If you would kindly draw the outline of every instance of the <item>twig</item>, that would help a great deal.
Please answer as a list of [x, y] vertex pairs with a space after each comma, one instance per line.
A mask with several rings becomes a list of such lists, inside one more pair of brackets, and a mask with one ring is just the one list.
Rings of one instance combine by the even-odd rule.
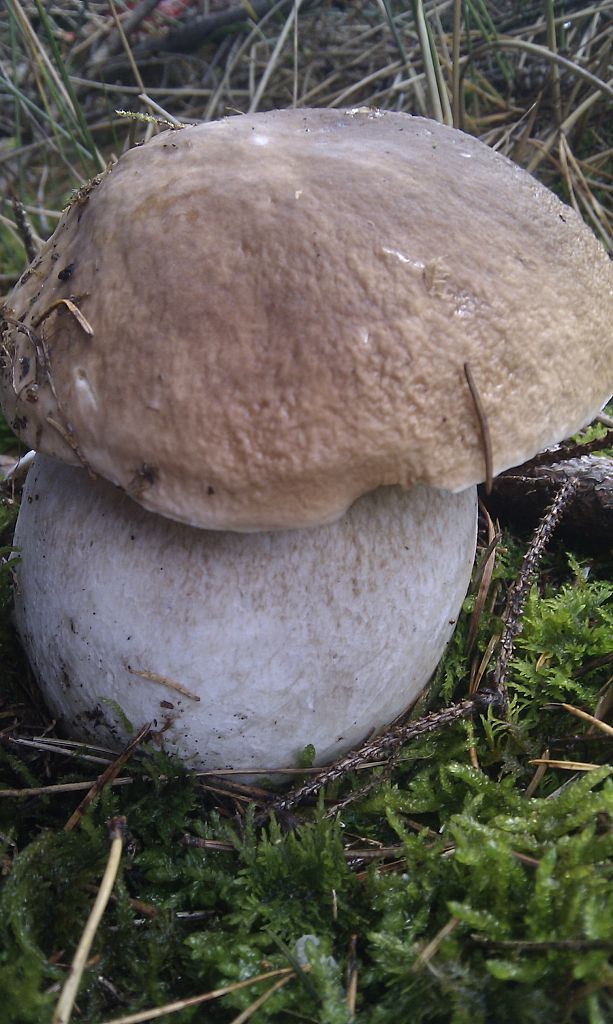
[[472, 698], [430, 714], [422, 718], [391, 729], [360, 747], [357, 751], [353, 751], [332, 765], [322, 769], [320, 774], [273, 801], [270, 806], [256, 817], [256, 824], [262, 824], [271, 813], [284, 813], [317, 795], [323, 787], [357, 769], [366, 760], [380, 759], [385, 752], [392, 753], [404, 744], [429, 733], [469, 718], [475, 714], [484, 710], [497, 700], [497, 695], [486, 691], [481, 691]]
[[384, 770], [376, 774], [365, 784], [357, 788], [352, 790], [342, 799], [334, 802], [331, 806], [326, 809], [325, 817], [328, 818], [334, 817], [352, 803], [364, 799], [374, 789], [380, 786], [382, 782], [390, 776], [398, 761], [399, 750], [389, 757], [385, 765]]
[[613, 429], [609, 429], [602, 437], [593, 439], [588, 442], [565, 441], [554, 447], [540, 453], [517, 469], [512, 472], [527, 471], [542, 465], [553, 465], [590, 454], [595, 451], [602, 451], [613, 447]]
[[111, 894], [120, 863], [123, 846], [126, 819], [121, 816], [111, 819], [110, 828], [111, 847], [106, 867], [95, 902], [77, 948], [52, 1019], [52, 1024], [69, 1024], [78, 989], [96, 932]]
[[504, 625], [497, 662], [489, 677], [489, 685], [493, 691], [498, 693], [503, 703], [507, 704], [506, 678], [516, 636], [520, 627], [520, 620], [533, 578], [542, 555], [560, 519], [576, 492], [578, 485], [576, 479], [569, 479], [562, 486], [544, 515], [533, 535], [530, 545], [525, 555], [516, 581], [509, 592], [503, 617]]
[[[200, 778], [210, 777], [222, 780], [237, 775], [247, 775], [268, 776], [278, 774], [288, 776], [293, 774], [295, 775], [316, 774], [322, 770], [318, 767], [297, 767], [293, 768], [277, 767], [273, 768], [265, 767], [256, 768], [251, 767], [247, 768], [223, 769], [210, 769], [193, 772], [194, 776]], [[384, 762], [376, 761], [361, 765], [362, 769], [381, 766]]]
[[151, 727], [150, 722], [142, 728], [128, 745], [98, 778], [75, 810], [71, 815], [64, 826], [66, 832], [73, 830], [80, 820], [85, 811], [97, 797], [105, 786], [116, 779], [120, 771], [129, 759], [135, 749], [149, 734]]

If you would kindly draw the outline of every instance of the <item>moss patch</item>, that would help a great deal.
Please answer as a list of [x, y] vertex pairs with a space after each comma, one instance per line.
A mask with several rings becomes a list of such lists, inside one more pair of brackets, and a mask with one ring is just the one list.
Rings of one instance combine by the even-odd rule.
[[[299, 812], [291, 821], [257, 830], [245, 805], [213, 793], [153, 748], [129, 766], [130, 784], [107, 789], [72, 834], [62, 828], [83, 794], [71, 792], [0, 800], [0, 825], [3, 875], [0, 890], [0, 986], [6, 1024], [48, 1021], [96, 891], [108, 852], [107, 822], [115, 813], [127, 815], [129, 832], [120, 876], [98, 934], [78, 998], [79, 1018], [95, 1024], [129, 1012], [197, 994], [277, 968], [310, 963], [258, 1009], [257, 1021], [411, 1022], [606, 1022], [613, 1012], [613, 859], [613, 784], [609, 766], [585, 773], [549, 769], [531, 797], [525, 791], [536, 770], [529, 762], [548, 748], [553, 757], [598, 763], [610, 761], [610, 740], [559, 708], [562, 700], [592, 711], [609, 678], [613, 612], [606, 566], [557, 553], [547, 563], [529, 601], [509, 680], [512, 718], [504, 724], [490, 716], [473, 727], [460, 724], [405, 748], [391, 779], [383, 776], [368, 796], [334, 814], [333, 801], [366, 781], [363, 771], [331, 787], [316, 807]], [[21, 788], [92, 779], [100, 769], [80, 759], [21, 748], [6, 742], [0, 749], [0, 785]], [[467, 672], [464, 647], [472, 601], [470, 597], [440, 675], [439, 704], [463, 695]], [[207, 1021], [228, 1021], [265, 989], [268, 981], [207, 1004]], [[515, 575], [521, 548], [508, 537], [495, 573], [504, 589]], [[348, 1003], [348, 973], [356, 948], [357, 990], [355, 1018]], [[497, 623], [498, 603], [481, 625], [478, 647], [483, 650]], [[27, 694], [6, 704], [4, 710], [27, 723]], [[11, 656], [5, 587], [1, 640], [8, 665]], [[194, 1006], [166, 1019], [199, 1020], [204, 1010]], [[184, 845], [185, 833], [210, 842], [202, 848]], [[470, 747], [474, 742], [480, 767], [471, 765]]]

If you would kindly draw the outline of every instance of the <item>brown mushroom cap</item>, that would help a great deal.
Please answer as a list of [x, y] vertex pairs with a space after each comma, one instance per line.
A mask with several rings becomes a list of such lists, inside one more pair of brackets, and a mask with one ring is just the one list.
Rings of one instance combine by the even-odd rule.
[[522, 461], [589, 421], [613, 389], [613, 273], [606, 254], [576, 214], [525, 172], [468, 135], [420, 118], [376, 111], [292, 110], [236, 117], [163, 134], [129, 153], [66, 210], [54, 235], [6, 301], [1, 389], [8, 418], [31, 447], [82, 464], [121, 486], [146, 508], [200, 527], [243, 530], [314, 525], [336, 519], [356, 497], [382, 484], [428, 484], [457, 491], [485, 478], [482, 429], [465, 373], [467, 362], [488, 423], [495, 474]]

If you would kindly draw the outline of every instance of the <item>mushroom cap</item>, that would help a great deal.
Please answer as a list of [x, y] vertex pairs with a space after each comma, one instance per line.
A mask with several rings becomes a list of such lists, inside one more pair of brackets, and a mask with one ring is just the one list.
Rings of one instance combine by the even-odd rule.
[[447, 643], [469, 582], [476, 540], [476, 491], [472, 488], [456, 495], [425, 487], [380, 489], [361, 498], [338, 522], [317, 529], [245, 533], [198, 530], [146, 512], [114, 487], [56, 459], [38, 455], [27, 477], [15, 538], [21, 554], [16, 566], [15, 621], [51, 709], [76, 736], [116, 745], [129, 739], [119, 708], [136, 729], [150, 720], [166, 746], [192, 764], [214, 769], [292, 767], [307, 744], [315, 745], [318, 764], [331, 760], [398, 715], [423, 690]]
[[613, 273], [606, 253], [577, 215], [528, 174], [469, 135], [420, 117], [361, 109], [351, 111], [289, 110], [242, 116], [164, 133], [130, 152], [74, 199], [49, 242], [6, 301], [1, 389], [7, 417], [30, 446], [87, 467], [120, 486], [146, 508], [203, 528], [247, 530], [305, 526], [334, 521], [358, 496], [383, 484], [426, 484], [455, 491], [484, 479], [486, 466], [480, 418], [464, 372], [467, 363], [488, 424], [494, 474], [521, 462], [591, 420], [613, 389]]

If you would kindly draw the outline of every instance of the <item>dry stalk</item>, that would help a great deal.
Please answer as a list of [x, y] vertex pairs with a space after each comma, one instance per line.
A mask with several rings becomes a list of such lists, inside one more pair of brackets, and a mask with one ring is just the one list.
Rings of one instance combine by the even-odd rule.
[[347, 1005], [351, 1019], [353, 1019], [356, 1011], [357, 988], [358, 982], [358, 971], [356, 950], [357, 940], [357, 936], [354, 932], [350, 937], [349, 942], [349, 948], [347, 962]]
[[451, 917], [421, 952], [411, 967], [411, 971], [414, 973], [421, 971], [431, 961], [442, 942], [452, 933], [460, 922], [457, 917]]
[[[152, 1008], [109, 1020], [104, 1024], [143, 1024], [148, 1021], [157, 1020], [167, 1015], [220, 998], [226, 995], [251, 986], [260, 982], [273, 978], [288, 980], [295, 976], [294, 968], [282, 968], [263, 973], [215, 990], [193, 997], [166, 1004], [160, 1007]], [[308, 966], [301, 968], [306, 972]]]
[[123, 847], [126, 819], [121, 817], [111, 819], [110, 830], [111, 847], [106, 867], [95, 902], [77, 948], [76, 952], [53, 1015], [52, 1024], [69, 1024], [78, 989], [94, 938], [112, 891], [119, 867]]
[[572, 705], [565, 703], [561, 703], [561, 707], [572, 715], [590, 723], [594, 728], [603, 732], [607, 735], [613, 737], [613, 728], [609, 724], [590, 714]]
[[287, 984], [295, 976], [292, 974], [287, 976], [280, 978], [255, 1000], [242, 1012], [232, 1019], [231, 1024], [244, 1024], [247, 1020], [251, 1019], [254, 1014], [275, 992]]
[[602, 767], [602, 765], [588, 762], [571, 761], [567, 760], [547, 758], [537, 758], [529, 761], [530, 764], [535, 765], [572, 771], [588, 772]]
[[[77, 792], [85, 790], [91, 790], [97, 782], [85, 781], [83, 782], [78, 782], [58, 784], [54, 784], [46, 786], [17, 789], [0, 789], [0, 799], [5, 798], [30, 798], [43, 795], [54, 795], [72, 792]], [[106, 783], [107, 785], [116, 786], [128, 785], [132, 783], [134, 779], [126, 777], [127, 778], [117, 778]]]
[[500, 533], [495, 527], [487, 509], [481, 503], [481, 511], [486, 523], [487, 531], [487, 547], [482, 556], [482, 561], [479, 574], [480, 575], [478, 591], [470, 621], [466, 644], [466, 656], [470, 657], [477, 635], [480, 621], [482, 616], [490, 586], [496, 558], [496, 551], [500, 537]]

